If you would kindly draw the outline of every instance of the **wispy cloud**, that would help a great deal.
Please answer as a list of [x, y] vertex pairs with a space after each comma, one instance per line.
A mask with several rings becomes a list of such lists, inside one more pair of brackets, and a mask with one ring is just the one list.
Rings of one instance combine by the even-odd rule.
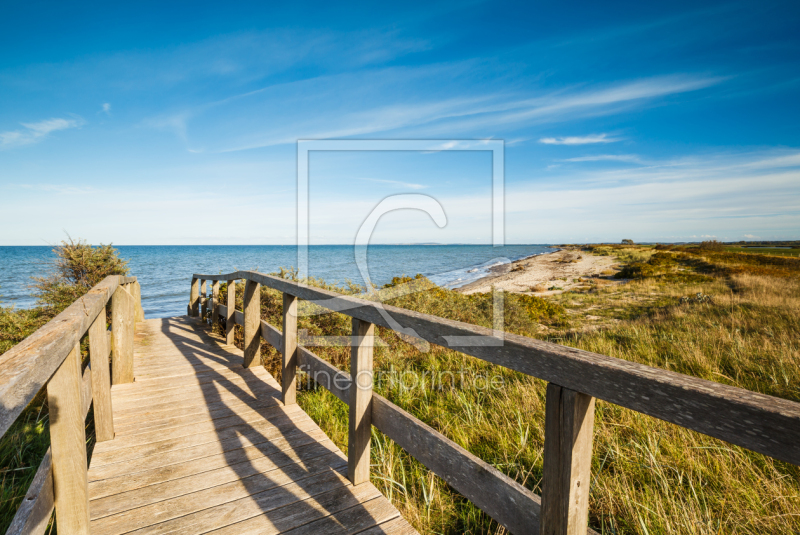
[[621, 138], [608, 137], [608, 134], [602, 133], [604, 134], [595, 134], [583, 136], [551, 137], [542, 138], [538, 141], [543, 144], [558, 145], [578, 145], [603, 143], [611, 143], [621, 141]]
[[639, 156], [632, 154], [606, 154], [602, 155], [592, 155], [558, 160], [562, 162], [586, 162], [609, 161], [614, 161], [634, 163], [643, 163]]
[[20, 123], [24, 128], [20, 130], [0, 132], [0, 149], [3, 149], [33, 144], [41, 141], [52, 132], [78, 127], [85, 123], [81, 118], [72, 119], [56, 118], [52, 118], [34, 123]]
[[111, 105], [110, 103], [103, 103], [101, 107], [103, 112], [110, 115]]
[[425, 185], [400, 181], [384, 179], [368, 178], [359, 178], [361, 180], [379, 183], [383, 183], [407, 188], [415, 190], [424, 189], [429, 187]]

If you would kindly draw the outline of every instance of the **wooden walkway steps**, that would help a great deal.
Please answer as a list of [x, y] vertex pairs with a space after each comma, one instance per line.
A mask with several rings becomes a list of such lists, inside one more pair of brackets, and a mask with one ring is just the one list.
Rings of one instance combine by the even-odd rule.
[[198, 321], [188, 317], [147, 320], [136, 324], [134, 348], [134, 382], [111, 387], [115, 439], [95, 444], [88, 472], [91, 534], [104, 535], [129, 533], [188, 534], [212, 533], [243, 534], [289, 533], [293, 534], [384, 533], [412, 534], [416, 532], [382, 494], [369, 482], [353, 486], [347, 478], [347, 458], [298, 405], [283, 406], [280, 384], [262, 367], [243, 368], [241, 350], [210, 337]]

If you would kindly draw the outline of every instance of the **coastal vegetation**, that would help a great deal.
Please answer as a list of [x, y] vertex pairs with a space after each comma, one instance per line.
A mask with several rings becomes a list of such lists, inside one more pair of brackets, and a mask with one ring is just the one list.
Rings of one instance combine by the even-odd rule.
[[[576, 254], [613, 255], [620, 263], [607, 276], [587, 278], [576, 289], [546, 297], [506, 293], [504, 306], [505, 330], [797, 401], [800, 392], [800, 259], [760, 254], [730, 252], [713, 245], [707, 247], [612, 245], [575, 248]], [[600, 533], [791, 533], [800, 530], [800, 469], [703, 435], [600, 401], [596, 413], [589, 524]], [[375, 357], [376, 391], [537, 493], [541, 492], [545, 382], [440, 347], [410, 343], [391, 331], [378, 327]], [[373, 429], [372, 481], [422, 533], [500, 533], [504, 530], [378, 431]], [[466, 295], [439, 288], [420, 276], [399, 278], [386, 286], [413, 285], [414, 292], [387, 298], [389, 304], [491, 328], [493, 303], [491, 294]], [[297, 401], [344, 452], [347, 447], [347, 407], [326, 390], [306, 384]], [[333, 312], [299, 318], [300, 337], [350, 335], [350, 318]], [[262, 288], [262, 318], [280, 327], [282, 308], [279, 292]], [[341, 369], [349, 368], [349, 347], [313, 347], [315, 352]], [[280, 355], [267, 344], [262, 345], [263, 364], [278, 378], [280, 374]], [[313, 279], [308, 283], [351, 294], [362, 290], [353, 284], [341, 289]], [[282, 276], [296, 279], [296, 272], [282, 271]], [[237, 308], [241, 307], [241, 291], [237, 288]]]
[[[582, 277], [568, 291], [543, 297], [530, 293], [505, 293], [502, 304], [489, 293], [468, 295], [440, 288], [423, 277], [397, 277], [379, 291], [382, 299], [395, 306], [492, 328], [500, 305], [506, 330], [800, 402], [800, 258], [750, 251], [731, 251], [731, 244], [693, 245], [599, 245], [570, 247], [573, 256], [600, 255], [612, 258], [612, 268], [598, 276]], [[800, 468], [611, 404], [597, 402], [590, 502], [590, 526], [601, 533], [800, 533]], [[537, 493], [541, 493], [545, 382], [444, 348], [414, 341], [378, 326], [375, 353], [376, 391]], [[373, 429], [371, 480], [421, 533], [504, 533], [503, 529], [377, 430]], [[108, 274], [124, 274], [127, 268], [110, 246], [104, 249], [70, 241], [56, 248], [55, 275], [36, 280], [39, 307], [29, 310], [0, 309], [0, 354], [19, 342]], [[48, 445], [48, 414], [44, 395], [37, 398], [0, 441], [1, 496], [0, 530], [6, 530]], [[342, 370], [349, 369], [350, 348], [327, 344], [320, 336], [350, 336], [351, 318], [301, 302], [300, 341]], [[303, 379], [297, 402], [346, 453], [348, 408], [326, 390]], [[282, 295], [262, 287], [262, 319], [281, 327]], [[262, 347], [262, 363], [280, 381], [280, 354], [266, 343]], [[348, 294], [359, 294], [365, 289], [353, 284], [334, 286], [316, 278], [304, 282]], [[281, 270], [277, 276], [297, 280], [297, 271]], [[237, 308], [242, 309], [243, 285], [237, 285]], [[91, 446], [93, 434], [90, 417], [86, 435]], [[228, 287], [222, 283], [220, 299], [224, 304]], [[241, 346], [240, 327], [235, 342]]]
[[[33, 288], [37, 298], [37, 307], [19, 310], [0, 306], [0, 355], [48, 322], [108, 275], [126, 275], [128, 271], [126, 262], [118, 257], [118, 252], [110, 245], [92, 246], [83, 241], [69, 239], [52, 248], [55, 258], [50, 275], [34, 278]], [[49, 446], [48, 410], [46, 392], [44, 388], [0, 440], [0, 532], [5, 532], [26, 492], [41, 461]], [[93, 419], [91, 415], [87, 420], [86, 436], [90, 449], [94, 439]], [[82, 341], [82, 350], [84, 358], [88, 357], [87, 342]]]

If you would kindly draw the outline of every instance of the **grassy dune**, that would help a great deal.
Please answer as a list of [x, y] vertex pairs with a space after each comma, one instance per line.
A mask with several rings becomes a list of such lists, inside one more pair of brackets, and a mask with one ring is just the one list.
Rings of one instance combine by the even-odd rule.
[[[594, 248], [594, 254], [612, 254], [621, 260], [621, 274], [633, 278], [624, 284], [613, 284], [613, 276], [583, 281], [582, 290], [545, 298], [508, 295], [505, 313], [507, 330], [789, 399], [800, 401], [800, 262], [782, 257], [674, 248]], [[603, 533], [791, 533], [800, 531], [800, 469], [602, 401], [597, 403], [589, 525]], [[375, 367], [383, 375], [375, 390], [529, 488], [541, 491], [545, 382], [437, 346], [424, 353], [382, 327], [376, 333], [386, 345], [376, 348]], [[372, 480], [422, 533], [504, 533], [501, 528], [384, 436], [374, 429]], [[492, 321], [490, 296], [468, 296], [440, 289], [418, 279], [419, 292], [389, 301], [398, 306], [486, 326]], [[322, 388], [301, 391], [298, 402], [344, 451], [347, 447], [347, 407]], [[300, 319], [299, 328], [313, 335], [348, 335], [350, 318], [334, 313]], [[281, 302], [279, 293], [263, 289], [263, 318], [280, 326]], [[317, 353], [346, 371], [349, 358], [348, 348], [317, 347]], [[265, 345], [263, 362], [274, 375], [279, 375], [279, 354]], [[501, 387], [487, 389], [487, 378]]]

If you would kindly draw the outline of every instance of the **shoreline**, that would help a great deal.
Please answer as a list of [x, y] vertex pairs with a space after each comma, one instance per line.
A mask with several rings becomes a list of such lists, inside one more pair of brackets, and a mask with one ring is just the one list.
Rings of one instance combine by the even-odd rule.
[[[616, 273], [617, 258], [610, 256], [596, 256], [581, 250], [559, 249], [555, 251], [530, 256], [510, 263], [490, 268], [491, 274], [452, 290], [466, 294], [491, 292], [492, 287], [516, 293], [541, 296], [558, 294], [585, 285], [581, 279], [590, 278], [594, 279], [603, 278], [607, 280]], [[608, 283], [620, 283], [612, 279]]]

